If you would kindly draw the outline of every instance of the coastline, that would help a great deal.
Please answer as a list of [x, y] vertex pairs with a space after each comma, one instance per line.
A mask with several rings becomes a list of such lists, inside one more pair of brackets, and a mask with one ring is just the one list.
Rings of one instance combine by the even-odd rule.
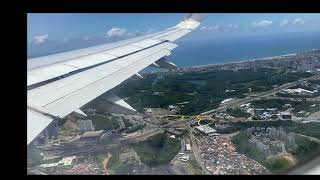
[[229, 65], [240, 64], [247, 63], [258, 62], [270, 60], [279, 60], [282, 58], [286, 58], [299, 55], [300, 54], [316, 51], [319, 51], [320, 49], [320, 48], [315, 48], [317, 49], [313, 49], [302, 51], [300, 51], [293, 53], [286, 54], [273, 56], [268, 57], [264, 57], [251, 59], [246, 60], [234, 61], [224, 63], [220, 63], [210, 64], [200, 65], [187, 67], [183, 67], [176, 69], [179, 70], [183, 70], [190, 69], [214, 67], [221, 66]]

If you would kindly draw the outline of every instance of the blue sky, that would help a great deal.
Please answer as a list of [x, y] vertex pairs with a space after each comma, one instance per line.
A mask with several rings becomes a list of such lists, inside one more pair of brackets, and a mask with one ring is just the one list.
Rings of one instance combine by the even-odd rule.
[[[47, 14], [39, 13], [31, 14], [27, 14], [27, 31], [28, 51], [43, 51], [49, 48], [53, 49], [55, 48], [60, 49], [63, 45], [75, 48], [78, 46], [88, 46], [101, 43], [114, 41], [144, 34], [163, 29], [174, 25], [186, 15], [182, 13], [145, 13], [131, 14], [121, 13], [109, 14], [91, 13], [87, 14], [83, 13], [76, 14], [70, 13], [53, 13]], [[296, 32], [308, 32], [320, 30], [320, 14], [305, 14], [301, 13], [293, 14], [279, 14], [269, 13], [263, 14], [249, 13], [245, 14], [231, 13], [207, 13], [204, 17], [202, 24], [197, 30], [181, 40], [182, 41], [208, 39], [234, 37], [241, 37]]]

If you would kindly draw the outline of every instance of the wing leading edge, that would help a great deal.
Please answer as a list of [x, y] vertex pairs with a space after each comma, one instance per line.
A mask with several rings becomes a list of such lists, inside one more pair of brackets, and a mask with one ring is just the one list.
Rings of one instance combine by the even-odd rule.
[[[177, 68], [174, 64], [166, 60], [165, 57], [170, 55], [172, 50], [178, 46], [172, 42], [187, 34], [200, 25], [199, 16], [194, 14], [184, 19], [175, 26], [159, 32], [119, 42], [92, 47], [28, 60], [27, 85], [28, 85], [27, 100], [27, 145], [33, 141], [51, 122], [55, 118], [63, 118], [73, 112], [79, 112], [79, 108], [118, 85], [130, 77], [139, 74], [138, 72], [151, 65], [156, 65], [162, 68]], [[109, 97], [114, 101], [116, 105], [135, 111], [132, 107], [115, 95]]]

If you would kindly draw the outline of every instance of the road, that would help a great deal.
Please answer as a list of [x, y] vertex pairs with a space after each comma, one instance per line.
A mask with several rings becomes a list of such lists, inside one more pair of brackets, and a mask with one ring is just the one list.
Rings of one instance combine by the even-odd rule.
[[269, 91], [263, 92], [257, 94], [253, 97], [251, 96], [228, 103], [228, 104], [212, 110], [201, 113], [201, 115], [207, 115], [215, 112], [224, 110], [228, 108], [242, 104], [248, 103], [254, 100], [258, 100], [262, 98], [265, 98], [283, 90], [296, 85], [300, 82], [298, 81], [306, 80], [310, 80], [320, 78], [320, 75], [316, 75], [308, 78], [304, 78], [294, 82], [284, 84], [274, 89]]

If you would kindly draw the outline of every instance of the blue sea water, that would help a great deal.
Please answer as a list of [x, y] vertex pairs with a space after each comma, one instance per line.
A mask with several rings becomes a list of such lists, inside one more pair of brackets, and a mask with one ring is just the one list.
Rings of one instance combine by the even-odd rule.
[[186, 67], [210, 64], [217, 64], [247, 60], [294, 53], [300, 51], [320, 48], [320, 32], [311, 32], [307, 33], [293, 33], [262, 36], [251, 37], [233, 38], [203, 40], [191, 42], [180, 42], [178, 46], [168, 58], [180, 67]]
[[[288, 54], [311, 49], [320, 48], [320, 31], [316, 31], [312, 32], [307, 32], [279, 34], [247, 37], [239, 37], [235, 38], [227, 37], [214, 39], [185, 41], [181, 38], [180, 42], [177, 42], [178, 46], [168, 58], [180, 67], [186, 67], [213, 64], [218, 64], [248, 60], [273, 56]], [[66, 50], [79, 49], [69, 43], [64, 45], [49, 47], [46, 46], [35, 48], [32, 52], [28, 51], [28, 58], [32, 57], [35, 54], [41, 54], [41, 56], [48, 55], [54, 53], [68, 51]], [[159, 68], [147, 68], [142, 72], [148, 72], [159, 71]]]

